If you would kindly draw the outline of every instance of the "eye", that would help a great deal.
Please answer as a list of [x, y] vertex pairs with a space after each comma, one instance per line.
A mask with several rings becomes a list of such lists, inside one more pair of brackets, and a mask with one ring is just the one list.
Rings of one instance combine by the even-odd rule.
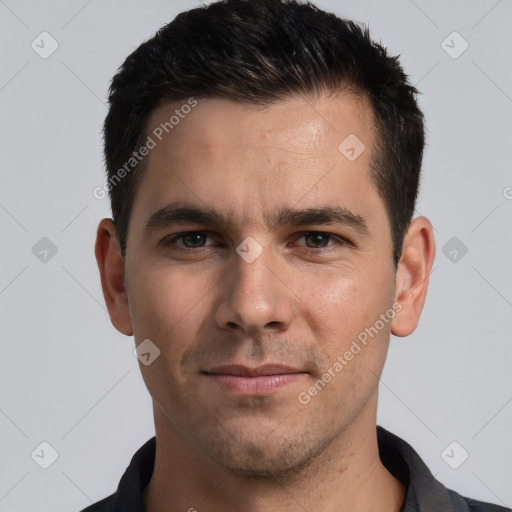
[[308, 247], [327, 247], [331, 238], [331, 236], [325, 233], [306, 233], [303, 237]]
[[193, 231], [189, 232], [184, 232], [176, 234], [171, 237], [164, 240], [164, 245], [176, 245], [179, 247], [189, 249], [201, 248], [211, 244], [206, 244], [206, 240], [210, 238], [206, 233], [198, 231]]
[[302, 233], [300, 237], [296, 240], [304, 240], [305, 244], [300, 243], [297, 245], [311, 249], [323, 249], [327, 247], [330, 247], [335, 244], [330, 242], [344, 243], [337, 237], [328, 233], [324, 233], [320, 231], [310, 231], [306, 233]]

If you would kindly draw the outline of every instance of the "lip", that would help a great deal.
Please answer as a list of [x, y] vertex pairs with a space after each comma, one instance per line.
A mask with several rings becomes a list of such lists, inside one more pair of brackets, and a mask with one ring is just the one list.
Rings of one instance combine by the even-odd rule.
[[226, 374], [238, 376], [254, 377], [276, 375], [305, 373], [300, 370], [289, 366], [277, 364], [267, 364], [255, 368], [251, 368], [241, 365], [229, 365], [216, 367], [205, 372], [208, 374]]
[[269, 364], [254, 368], [238, 365], [221, 366], [202, 373], [207, 377], [217, 384], [223, 389], [241, 395], [261, 395], [273, 393], [299, 380], [307, 374], [296, 368], [283, 365], [275, 365]]

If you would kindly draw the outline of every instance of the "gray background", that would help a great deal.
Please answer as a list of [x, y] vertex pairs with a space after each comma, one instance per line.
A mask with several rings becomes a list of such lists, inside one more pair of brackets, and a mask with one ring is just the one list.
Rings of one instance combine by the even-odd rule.
[[[154, 434], [151, 403], [132, 352], [134, 339], [121, 336], [111, 325], [103, 302], [93, 250], [97, 222], [109, 213], [108, 201], [95, 199], [91, 191], [104, 183], [101, 137], [107, 87], [114, 72], [132, 50], [180, 11], [196, 6], [196, 1], [74, 0], [0, 0], [0, 167], [0, 228], [2, 235], [0, 275], [1, 358], [0, 363], [0, 511], [75, 511], [113, 492], [134, 451]], [[438, 248], [429, 294], [420, 326], [412, 336], [404, 339], [393, 338], [380, 389], [379, 423], [411, 442], [439, 480], [463, 494], [512, 507], [512, 375], [510, 371], [512, 312], [512, 177], [510, 159], [512, 124], [512, 4], [510, 0], [453, 1], [399, 0], [385, 1], [323, 1], [319, 6], [369, 24], [375, 38], [380, 38], [401, 60], [412, 81], [423, 93], [419, 101], [427, 117], [428, 140], [418, 212], [429, 217], [435, 226]], [[60, 46], [45, 60], [30, 47], [33, 40], [48, 52], [53, 42], [38, 35], [46, 30]], [[37, 465], [51, 462], [51, 452], [40, 442], [47, 441], [59, 455], [47, 470]], [[465, 449], [470, 456], [455, 470], [463, 458]], [[470, 47], [459, 56], [466, 40]]]

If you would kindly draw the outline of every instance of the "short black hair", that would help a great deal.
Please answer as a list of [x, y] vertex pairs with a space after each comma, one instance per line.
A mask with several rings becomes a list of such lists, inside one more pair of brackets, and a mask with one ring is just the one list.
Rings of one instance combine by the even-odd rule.
[[[386, 206], [391, 228], [394, 264], [399, 262], [404, 235], [414, 213], [425, 141], [423, 115], [416, 102], [417, 90], [409, 82], [396, 56], [389, 56], [385, 47], [371, 39], [368, 27], [323, 11], [311, 3], [294, 0], [222, 0], [181, 13], [128, 56], [113, 78], [109, 92], [109, 111], [104, 122], [104, 147], [112, 214], [124, 258], [130, 213], [145, 159], [135, 161], [133, 157], [144, 138], [147, 118], [161, 101], [186, 101], [192, 98], [225, 98], [238, 102], [260, 106], [268, 106], [295, 96], [309, 97], [349, 90], [369, 100], [373, 110], [377, 134], [371, 157], [370, 176]], [[132, 169], [125, 164], [132, 161]]]

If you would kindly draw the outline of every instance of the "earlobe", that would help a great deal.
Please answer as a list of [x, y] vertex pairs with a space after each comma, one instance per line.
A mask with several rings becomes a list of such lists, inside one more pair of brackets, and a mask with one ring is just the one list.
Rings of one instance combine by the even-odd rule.
[[100, 274], [102, 290], [111, 321], [115, 328], [120, 332], [128, 336], [133, 335], [133, 331], [128, 300], [124, 282], [124, 263], [122, 257], [121, 249], [116, 235], [114, 222], [110, 219], [102, 219], [98, 226], [95, 247], [95, 254]]
[[416, 329], [425, 301], [429, 279], [435, 255], [435, 244], [432, 225], [425, 217], [419, 217], [412, 220], [410, 224], [403, 242], [401, 257], [397, 268], [395, 302], [399, 307], [399, 312], [391, 322], [391, 332], [397, 336], [408, 336]]

